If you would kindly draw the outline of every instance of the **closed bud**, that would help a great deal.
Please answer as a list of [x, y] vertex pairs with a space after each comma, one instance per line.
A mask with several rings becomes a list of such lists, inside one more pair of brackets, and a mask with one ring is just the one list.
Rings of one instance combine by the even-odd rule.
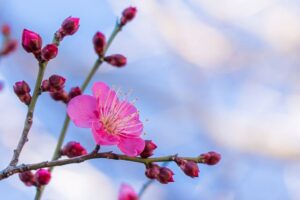
[[28, 93], [26, 93], [26, 94], [18, 96], [21, 102], [26, 103], [24, 104], [29, 105], [31, 101], [32, 98], [30, 94]]
[[78, 18], [73, 17], [69, 16], [71, 17], [66, 18], [63, 22], [61, 26], [61, 30], [64, 36], [65, 35], [73, 35], [79, 28], [79, 23], [80, 19]]
[[6, 37], [9, 37], [11, 33], [11, 30], [9, 25], [8, 24], [4, 24], [1, 29], [2, 34]]
[[151, 164], [147, 166], [145, 173], [145, 174], [149, 179], [153, 179], [157, 178], [160, 172], [160, 167], [156, 164], [151, 163]]
[[64, 88], [64, 86], [66, 79], [63, 77], [59, 75], [53, 75], [49, 77], [49, 88], [50, 86], [49, 90], [52, 92], [58, 91]]
[[31, 186], [36, 184], [35, 183], [34, 175], [31, 171], [27, 171], [25, 172], [19, 173], [19, 177], [22, 182], [27, 186]]
[[96, 33], [93, 38], [93, 43], [95, 51], [99, 56], [103, 56], [105, 47], [106, 45], [106, 39], [104, 34], [100, 32], [96, 32]]
[[105, 61], [111, 65], [117, 67], [121, 67], [125, 66], [127, 62], [127, 58], [124, 56], [120, 54], [113, 54], [115, 55], [111, 55], [104, 58], [104, 62]]
[[49, 80], [43, 80], [41, 85], [41, 89], [44, 93], [45, 92], [50, 90], [50, 85]]
[[66, 156], [70, 158], [76, 157], [79, 156], [86, 155], [87, 153], [86, 149], [83, 147], [82, 147], [80, 143], [74, 141], [70, 141], [72, 142], [69, 142], [65, 145], [61, 151], [61, 154]]
[[193, 161], [189, 161], [177, 158], [176, 160], [175, 158], [175, 161], [177, 164], [186, 175], [192, 177], [192, 178], [197, 177], [198, 177], [199, 173], [199, 169], [197, 163], [196, 163]]
[[62, 89], [63, 90], [52, 92], [51, 91], [50, 95], [52, 98], [53, 99], [56, 101], [61, 101], [65, 103], [68, 103], [69, 99], [68, 94]]
[[164, 167], [160, 168], [160, 170], [159, 174], [156, 178], [160, 183], [165, 184], [169, 183], [170, 182], [174, 182], [173, 176], [174, 174], [172, 170], [166, 167]]
[[82, 94], [82, 92], [80, 88], [78, 87], [75, 87], [71, 88], [71, 89], [68, 95], [69, 96], [69, 100], [73, 98]]
[[17, 41], [15, 40], [8, 40], [8, 41], [4, 43], [3, 49], [0, 51], [0, 55], [7, 55], [12, 52], [15, 51], [16, 47], [17, 49]]
[[130, 7], [126, 8], [122, 13], [122, 16], [120, 22], [121, 26], [123, 26], [128, 22], [132, 20], [135, 16], [137, 12], [137, 9], [134, 7]]
[[203, 154], [200, 155], [202, 162], [208, 165], [214, 165], [218, 163], [221, 159], [221, 155], [218, 153], [211, 151], [213, 152], [210, 152]]
[[58, 50], [57, 46], [54, 44], [49, 44], [47, 45], [43, 48], [41, 52], [41, 56], [43, 60], [48, 61], [51, 59], [55, 58], [57, 56]]
[[15, 94], [18, 96], [21, 95], [23, 95], [30, 92], [30, 88], [28, 84], [24, 81], [18, 81], [20, 82], [16, 82], [14, 86], [13, 86]]
[[40, 51], [42, 46], [42, 40], [39, 34], [36, 33], [26, 29], [23, 30], [22, 39], [22, 45], [25, 50], [29, 53], [32, 53]]
[[142, 158], [147, 158], [153, 155], [153, 151], [157, 148], [156, 144], [151, 141], [153, 140], [145, 140], [145, 147], [143, 151], [140, 155]]
[[36, 171], [35, 176], [34, 174], [35, 182], [36, 182], [38, 186], [46, 185], [50, 182], [51, 178], [51, 174], [49, 170], [43, 169], [38, 169], [40, 170]]

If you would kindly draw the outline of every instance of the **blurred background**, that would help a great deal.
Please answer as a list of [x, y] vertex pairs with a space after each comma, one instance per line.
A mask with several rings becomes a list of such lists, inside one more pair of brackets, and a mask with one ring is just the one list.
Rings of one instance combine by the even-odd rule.
[[[102, 31], [108, 36], [114, 27], [115, 21], [123, 9], [131, 5], [138, 7], [138, 14], [135, 20], [127, 25], [117, 37], [109, 51], [126, 55], [129, 62], [125, 68], [117, 69], [104, 63], [92, 82], [103, 81], [112, 86], [120, 87], [124, 91], [132, 91], [131, 98], [138, 98], [137, 106], [145, 123], [145, 138], [154, 140], [158, 147], [155, 156], [173, 154], [194, 156], [212, 150], [222, 153], [222, 163], [212, 167], [200, 165], [200, 177], [192, 179], [186, 176], [173, 164], [169, 166], [174, 169], [176, 182], [168, 185], [153, 184], [145, 193], [144, 200], [265, 200], [300, 199], [300, 78], [300, 22], [300, 2], [296, 0], [189, 0], [107, 1], [74, 1], [0, 0], [0, 24], [7, 23], [12, 26], [14, 37], [20, 41], [23, 27], [37, 32], [42, 36], [44, 44], [51, 43], [53, 34], [67, 16], [79, 17], [81, 21], [80, 29], [74, 36], [65, 38], [59, 49], [59, 56], [47, 66], [46, 78], [55, 73], [67, 77], [66, 89], [80, 85], [96, 59], [91, 40], [96, 31]], [[81, 164], [56, 168], [51, 182], [44, 194], [44, 199], [51, 200], [116, 200], [119, 185], [124, 182], [129, 183], [138, 191], [146, 180], [143, 166], [134, 163], [106, 160], [95, 160]], [[32, 55], [28, 54], [19, 46], [18, 51], [0, 61], [0, 79], [4, 81], [4, 89], [0, 94], [0, 167], [4, 169], [12, 155], [12, 149], [16, 146], [22, 129], [27, 108], [19, 102], [13, 91], [12, 86], [16, 81], [25, 80], [33, 86], [38, 66]], [[30, 134], [30, 138], [21, 157], [21, 162], [30, 163], [50, 159], [65, 115], [65, 106], [52, 100], [46, 93], [41, 97], [37, 105], [34, 125]], [[1, 198], [9, 200], [22, 199], [32, 199], [35, 193], [34, 188], [25, 187], [18, 179], [18, 175], [0, 182]], [[79, 141], [90, 151], [95, 145], [89, 129], [79, 129], [71, 123], [66, 141], [74, 140]], [[103, 150], [119, 150], [112, 147], [104, 147]], [[90, 86], [85, 93], [91, 93]]]

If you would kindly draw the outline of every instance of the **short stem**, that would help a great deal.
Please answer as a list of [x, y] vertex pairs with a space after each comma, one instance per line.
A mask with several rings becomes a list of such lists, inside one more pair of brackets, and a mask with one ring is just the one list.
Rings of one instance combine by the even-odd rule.
[[[40, 191], [42, 190], [41, 186], [37, 186], [36, 189], [36, 194], [40, 194], [42, 193]], [[40, 196], [38, 195], [36, 195], [34, 199], [35, 200], [39, 200], [40, 198]]]
[[29, 104], [27, 113], [26, 117], [22, 134], [17, 147], [14, 151], [14, 154], [9, 166], [16, 166], [18, 162], [20, 154], [25, 144], [28, 140], [28, 134], [32, 125], [33, 121], [33, 116], [36, 103], [39, 96], [41, 83], [42, 83], [43, 78], [47, 63], [48, 62], [40, 62], [39, 65], [39, 69], [36, 81], [34, 90], [30, 104]]

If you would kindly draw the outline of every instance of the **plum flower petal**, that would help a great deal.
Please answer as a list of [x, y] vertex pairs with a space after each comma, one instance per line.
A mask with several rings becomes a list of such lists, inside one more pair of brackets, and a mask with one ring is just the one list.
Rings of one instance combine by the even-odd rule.
[[138, 196], [132, 187], [126, 184], [122, 184], [119, 191], [119, 195], [118, 200], [138, 200]]
[[119, 137], [115, 135], [107, 134], [104, 128], [100, 122], [94, 122], [92, 126], [92, 131], [94, 139], [95, 140], [97, 144], [102, 145], [115, 145], [119, 144]]
[[143, 150], [145, 146], [145, 141], [143, 139], [139, 138], [122, 138], [119, 143], [118, 146], [122, 152], [129, 156], [136, 156], [140, 154]]
[[110, 109], [113, 103], [114, 104], [119, 102], [116, 92], [108, 87], [105, 83], [101, 82], [96, 82], [93, 86], [92, 91], [93, 89], [93, 96], [97, 98], [98, 100], [98, 105], [102, 107], [104, 108], [102, 109]]
[[79, 95], [71, 100], [68, 104], [67, 108], [67, 112], [72, 121], [74, 122], [76, 126], [84, 128], [91, 128], [93, 123], [93, 122], [98, 120], [96, 115], [97, 107], [97, 102], [95, 97], [87, 95]]

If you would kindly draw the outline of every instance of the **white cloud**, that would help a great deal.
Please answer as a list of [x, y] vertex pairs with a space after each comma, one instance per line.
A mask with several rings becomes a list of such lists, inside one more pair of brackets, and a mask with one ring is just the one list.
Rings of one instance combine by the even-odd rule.
[[221, 144], [245, 151], [274, 156], [283, 158], [296, 159], [300, 154], [300, 147], [298, 142], [300, 139], [300, 108], [299, 104], [300, 100], [300, 95], [294, 94], [288, 95], [284, 95], [275, 89], [256, 83], [247, 83], [241, 87], [235, 98], [233, 105], [229, 106], [225, 104], [222, 100], [212, 106], [212, 110], [209, 110], [209, 115], [202, 116], [201, 120], [203, 120], [208, 131], [215, 140]]
[[277, 0], [223, 0], [221, 4], [220, 1], [216, 0], [205, 0], [201, 1], [197, 0], [192, 0], [193, 3], [203, 9], [211, 15], [217, 18], [218, 19], [223, 21], [223, 20], [231, 22], [240, 22], [261, 12], [277, 2], [279, 1]]

